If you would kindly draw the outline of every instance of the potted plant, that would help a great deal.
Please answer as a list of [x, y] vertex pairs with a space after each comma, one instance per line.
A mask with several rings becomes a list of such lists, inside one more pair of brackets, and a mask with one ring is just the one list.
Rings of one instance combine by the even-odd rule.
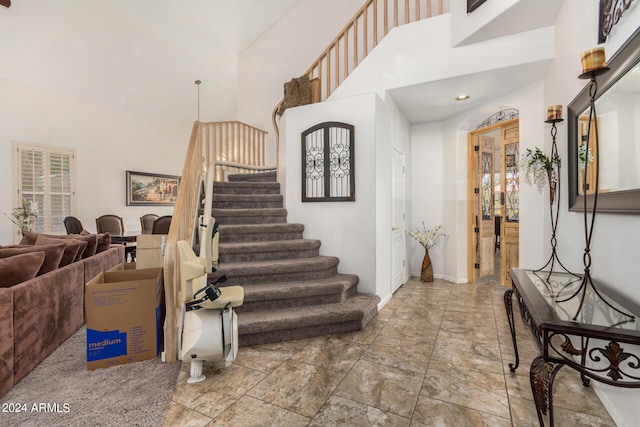
[[525, 180], [528, 184], [536, 186], [540, 193], [547, 181], [549, 183], [550, 191], [550, 203], [553, 204], [558, 183], [558, 172], [561, 163], [559, 155], [548, 156], [538, 148], [536, 146], [535, 150], [527, 149], [522, 158], [520, 166], [524, 172]]
[[5, 213], [5, 214], [14, 224], [20, 228], [21, 232], [28, 231], [33, 231], [33, 227], [35, 220], [37, 217], [38, 208], [37, 203], [26, 199], [22, 199], [22, 205], [13, 209], [10, 216]]
[[439, 225], [432, 229], [427, 229], [424, 221], [421, 222], [421, 227], [416, 227], [408, 231], [408, 235], [418, 241], [425, 249], [425, 254], [423, 258], [421, 273], [421, 282], [429, 282], [433, 281], [433, 270], [429, 253], [429, 249], [433, 247], [441, 238], [447, 238], [448, 236], [440, 231], [442, 225]]

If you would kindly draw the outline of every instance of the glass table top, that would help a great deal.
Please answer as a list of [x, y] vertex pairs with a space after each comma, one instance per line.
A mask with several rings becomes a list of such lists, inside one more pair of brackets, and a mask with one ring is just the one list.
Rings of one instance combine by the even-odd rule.
[[[633, 314], [626, 308], [617, 303], [598, 289], [598, 284], [594, 282], [595, 288], [587, 281], [583, 284], [583, 278], [567, 273], [552, 273], [550, 276], [548, 271], [540, 271], [524, 270], [525, 274], [560, 320], [607, 327], [612, 327], [636, 331], [640, 331], [640, 320], [638, 316], [632, 317], [626, 314]], [[584, 300], [581, 307], [581, 301], [584, 295]]]

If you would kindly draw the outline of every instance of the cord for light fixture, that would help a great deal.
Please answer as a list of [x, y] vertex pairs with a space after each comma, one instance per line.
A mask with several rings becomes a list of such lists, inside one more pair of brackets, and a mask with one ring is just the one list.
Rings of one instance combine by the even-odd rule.
[[199, 87], [201, 83], [201, 80], [195, 80], [195, 82], [194, 82], [197, 86], [197, 117], [199, 123], [200, 121], [200, 94]]

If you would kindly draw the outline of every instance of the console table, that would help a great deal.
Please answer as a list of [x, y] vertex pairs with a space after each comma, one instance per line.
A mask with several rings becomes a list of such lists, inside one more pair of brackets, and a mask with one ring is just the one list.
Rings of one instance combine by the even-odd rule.
[[[567, 273], [555, 273], [518, 269], [510, 269], [512, 287], [505, 292], [504, 301], [515, 352], [515, 363], [509, 365], [512, 373], [518, 368], [519, 362], [512, 302], [515, 295], [523, 321], [528, 325], [537, 339], [541, 354], [532, 361], [530, 369], [530, 382], [540, 425], [544, 426], [543, 417], [548, 411], [550, 426], [554, 426], [552, 392], [554, 379], [559, 369], [566, 365], [580, 373], [583, 384], [588, 387], [590, 379], [618, 387], [640, 388], [640, 346], [640, 312], [640, 308], [617, 295], [595, 281], [596, 293], [590, 286], [573, 298], [568, 298], [579, 290], [583, 278]], [[633, 318], [619, 312], [634, 314]]]

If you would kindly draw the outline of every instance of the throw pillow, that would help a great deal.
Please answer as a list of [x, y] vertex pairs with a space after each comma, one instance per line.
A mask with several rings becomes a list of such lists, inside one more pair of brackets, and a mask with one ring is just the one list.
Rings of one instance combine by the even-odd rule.
[[17, 255], [7, 258], [0, 259], [0, 287], [10, 287], [34, 278], [44, 262], [45, 256], [45, 252], [33, 252], [29, 253]]
[[99, 253], [108, 249], [111, 245], [111, 237], [110, 235], [107, 231], [106, 233], [98, 234], [97, 237], [97, 244], [96, 253]]
[[75, 261], [79, 254], [80, 250], [84, 250], [84, 246], [86, 246], [86, 242], [77, 241], [72, 239], [62, 239], [54, 237], [50, 237], [41, 234], [37, 236], [35, 243], [34, 241], [35, 246], [64, 243], [65, 247], [62, 257], [59, 264], [59, 267], [63, 267]]
[[45, 258], [39, 270], [36, 275], [37, 276], [41, 275], [58, 268], [64, 253], [65, 245], [63, 241], [57, 241], [56, 243], [52, 244], [37, 246], [31, 245], [17, 246], [4, 248], [0, 248], [0, 258], [6, 258], [21, 254], [35, 252], [45, 252]]
[[23, 238], [20, 243], [22, 245], [28, 244], [32, 245], [36, 244], [36, 240], [41, 236], [52, 238], [63, 239], [74, 239], [84, 241], [88, 243], [85, 249], [81, 254], [81, 259], [87, 258], [91, 256], [95, 255], [98, 242], [96, 235], [80, 235], [76, 234], [68, 235], [54, 235], [28, 232], [24, 231], [23, 234]]

